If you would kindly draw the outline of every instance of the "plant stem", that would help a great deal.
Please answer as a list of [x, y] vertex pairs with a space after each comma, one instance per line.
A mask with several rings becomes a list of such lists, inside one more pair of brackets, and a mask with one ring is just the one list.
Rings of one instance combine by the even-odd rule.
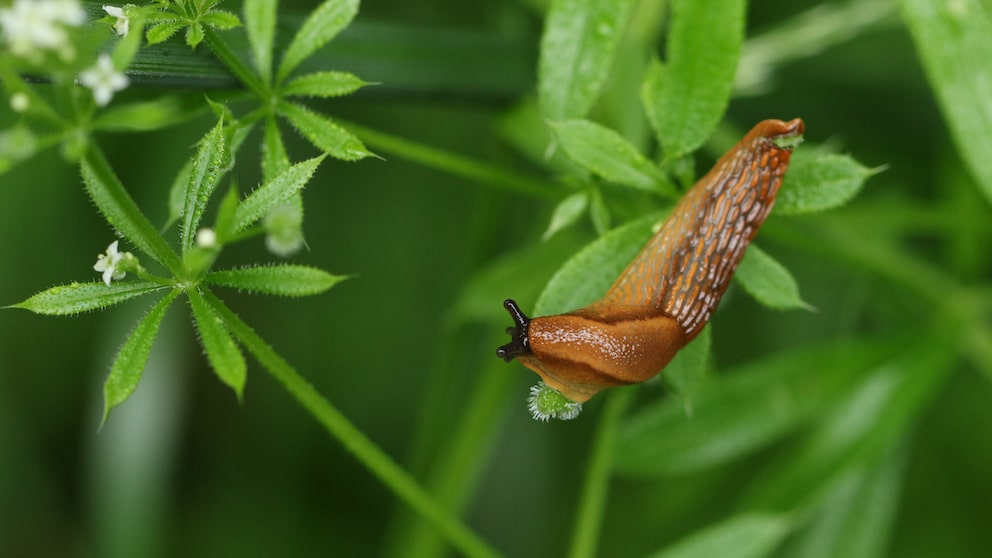
[[466, 556], [492, 558], [500, 555], [466, 526], [439, 506], [425, 490], [402, 468], [343, 415], [288, 363], [280, 356], [249, 326], [212, 293], [204, 289], [204, 298], [223, 319], [228, 328], [255, 357], [321, 425], [390, 489], [428, 521], [434, 525], [450, 543]]
[[569, 555], [570, 558], [591, 558], [595, 553], [607, 496], [612, 465], [613, 442], [620, 419], [634, 392], [632, 388], [616, 388], [610, 393], [597, 429], [584, 483], [583, 490], [575, 523]]
[[213, 30], [205, 30], [205, 41], [220, 61], [246, 86], [259, 96], [260, 100], [267, 100], [270, 96], [267, 85], [261, 81], [258, 77], [235, 53]]
[[463, 156], [351, 123], [336, 119], [372, 147], [391, 153], [403, 159], [488, 185], [504, 191], [552, 200], [562, 198], [565, 192], [564, 188], [557, 184], [514, 172]]

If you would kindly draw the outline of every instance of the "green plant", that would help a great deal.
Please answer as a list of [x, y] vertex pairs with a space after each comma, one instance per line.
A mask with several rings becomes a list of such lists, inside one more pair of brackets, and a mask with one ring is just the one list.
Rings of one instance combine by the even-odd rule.
[[[411, 25], [382, 33], [353, 22], [358, 1], [326, 0], [306, 18], [279, 16], [275, 1], [247, 0], [239, 18], [215, 2], [161, 1], [108, 14], [98, 26], [74, 16], [56, 24], [66, 35], [52, 48], [14, 42], [0, 57], [0, 77], [12, 109], [0, 142], [0, 170], [12, 176], [53, 147], [80, 172], [86, 195], [119, 237], [97, 263], [102, 280], [60, 285], [11, 306], [46, 314], [77, 314], [148, 296], [158, 297], [120, 348], [104, 385], [104, 432], [114, 428], [112, 409], [135, 391], [170, 303], [186, 296], [207, 361], [218, 377], [248, 403], [246, 351], [406, 507], [326, 550], [364, 555], [381, 547], [394, 556], [484, 555], [597, 555], [872, 556], [938, 549], [964, 555], [988, 542], [983, 528], [966, 524], [965, 514], [921, 504], [921, 484], [955, 481], [917, 468], [934, 465], [931, 448], [947, 447], [979, 506], [990, 493], [982, 471], [992, 452], [955, 422], [953, 393], [980, 424], [992, 371], [988, 243], [992, 184], [985, 155], [992, 140], [992, 103], [981, 86], [992, 78], [992, 15], [979, 0], [935, 4], [921, 0], [833, 2], [784, 16], [738, 0], [643, 2], [607, 0], [553, 0], [542, 22], [536, 90], [513, 69], [533, 59], [526, 42], [476, 42], [470, 33], [419, 33]], [[492, 357], [506, 322], [498, 303], [510, 294], [540, 315], [577, 308], [601, 295], [697, 173], [758, 119], [806, 117], [810, 139], [842, 136], [858, 159], [888, 166], [868, 169], [828, 140], [799, 146], [773, 212], [737, 273], [737, 284], [710, 326], [654, 381], [605, 393], [575, 422], [519, 425], [529, 372]], [[284, 257], [303, 247], [303, 188], [329, 174], [343, 199], [374, 187], [377, 219], [371, 226], [307, 199], [307, 229], [326, 232], [334, 214], [347, 239], [309, 233], [310, 259], [320, 260], [327, 244], [359, 245], [360, 276], [334, 289], [320, 321], [290, 323], [296, 336], [328, 330], [358, 356], [320, 353], [313, 361], [280, 330], [267, 334], [296, 349], [308, 382], [217, 295], [223, 287], [282, 296], [318, 295], [345, 278], [303, 263], [213, 267], [244, 253], [264, 234], [269, 251]], [[884, 73], [862, 41], [904, 28], [909, 30], [951, 133], [952, 146], [926, 118], [922, 103], [898, 107], [912, 124], [897, 126], [893, 98], [925, 99], [910, 86], [874, 83], [871, 72]], [[123, 133], [163, 139], [172, 129], [200, 141], [163, 185], [157, 175], [140, 184], [111, 148]], [[281, 533], [323, 533], [368, 504], [381, 514], [374, 490], [338, 469], [306, 477], [304, 493], [326, 482], [361, 495], [321, 499], [315, 509], [344, 509], [332, 522], [295, 515], [300, 526], [263, 525]], [[394, 101], [420, 86], [464, 99], [498, 90], [490, 73], [509, 82], [500, 107], [486, 106], [482, 127], [456, 105], [422, 115], [423, 107]], [[431, 230], [424, 246], [406, 242], [418, 234], [407, 206], [424, 211], [423, 227], [474, 209], [462, 228]], [[374, 383], [367, 400], [346, 389], [330, 392], [361, 430], [325, 398], [328, 367], [338, 382], [350, 377]], [[405, 196], [392, 205], [372, 176], [398, 166]], [[359, 68], [366, 52], [388, 71], [373, 75], [382, 87], [325, 67]], [[883, 91], [882, 102], [861, 96], [839, 115], [819, 108], [848, 91]], [[266, 529], [243, 529], [223, 542], [227, 554], [266, 540]], [[367, 297], [333, 296], [356, 283], [383, 285], [404, 295]], [[159, 229], [134, 200], [152, 198], [168, 207]], [[933, 138], [939, 163], [904, 153]], [[411, 438], [407, 458], [395, 461], [392, 437]], [[0, 353], [1, 381], [19, 387], [12, 365]], [[496, 135], [510, 148], [481, 149], [464, 135], [467, 128], [487, 147]], [[948, 546], [934, 534], [936, 528], [970, 535]], [[198, 544], [172, 541], [160, 553], [183, 551]], [[516, 519], [508, 526], [486, 516], [487, 508]], [[404, 160], [439, 172], [420, 179]], [[444, 299], [431, 288], [435, 281], [459, 292]], [[267, 547], [303, 552], [285, 537]], [[0, 446], [29, 447], [4, 431]], [[388, 366], [376, 366], [380, 353], [398, 353]], [[281, 118], [305, 141], [281, 134]], [[433, 195], [434, 182], [462, 187]], [[295, 164], [291, 152], [319, 151]], [[242, 197], [236, 182], [259, 183]], [[11, 179], [3, 194], [28, 187]], [[752, 34], [745, 19], [769, 26]], [[203, 527], [226, 537], [220, 522]], [[114, 35], [126, 16], [128, 36]], [[329, 163], [368, 159], [355, 167]], [[72, 347], [68, 338], [43, 343]], [[246, 149], [258, 139], [260, 156]]]

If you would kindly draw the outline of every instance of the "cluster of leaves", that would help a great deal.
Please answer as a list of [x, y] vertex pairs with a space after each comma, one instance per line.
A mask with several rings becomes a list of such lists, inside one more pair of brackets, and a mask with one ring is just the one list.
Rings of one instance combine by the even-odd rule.
[[[358, 12], [358, 1], [328, 1], [315, 10], [289, 44], [275, 72], [272, 59], [277, 3], [265, 1], [246, 2], [244, 15], [255, 65], [253, 70], [237, 57], [212, 28], [229, 29], [241, 24], [234, 14], [214, 9], [218, 2], [160, 1], [145, 9], [128, 6], [130, 33], [113, 48], [114, 67], [125, 69], [140, 49], [143, 23], [152, 22], [147, 35], [149, 43], [160, 41], [184, 27], [190, 48], [205, 40], [222, 61], [250, 87], [258, 108], [237, 119], [226, 105], [209, 103], [218, 118], [174, 180], [169, 199], [170, 225], [178, 222], [180, 250], [176, 252], [131, 199], [91, 134], [121, 127], [146, 130], [180, 121], [184, 104], [168, 97], [120, 104], [94, 116], [97, 107], [90, 102], [87, 109], [61, 115], [20, 78], [16, 67], [3, 68], [8, 94], [30, 94], [28, 117], [43, 115], [59, 125], [51, 140], [72, 138], [71, 159], [79, 162], [87, 194], [117, 233], [168, 272], [164, 278], [148, 272], [141, 263], [131, 266], [140, 279], [105, 286], [101, 282], [62, 284], [12, 306], [50, 315], [65, 315], [105, 308], [142, 295], [166, 292], [137, 325], [119, 351], [105, 385], [105, 416], [132, 393], [138, 383], [159, 326], [169, 306], [181, 294], [188, 296], [199, 336], [213, 370], [241, 398], [246, 379], [246, 364], [238, 346], [239, 341], [255, 354], [263, 350], [246, 336], [231, 337], [244, 323], [232, 324], [233, 316], [209, 287], [230, 287], [246, 291], [287, 296], [305, 296], [324, 292], [344, 277], [301, 265], [259, 265], [212, 272], [211, 266], [224, 246], [265, 233], [299, 239], [281, 252], [277, 241], [275, 251], [287, 255], [302, 244], [302, 191], [326, 156], [353, 161], [370, 155], [359, 140], [326, 117], [288, 99], [294, 97], [347, 95], [365, 84], [355, 76], [341, 72], [322, 72], [290, 77], [295, 68], [345, 28]], [[238, 151], [254, 127], [265, 120], [261, 185], [242, 198], [232, 186], [223, 197], [207, 241], [196, 241], [206, 209], [226, 174], [233, 168]], [[325, 154], [292, 165], [275, 119], [278, 114], [285, 117]], [[298, 209], [292, 222], [265, 226], [259, 222], [286, 205]], [[52, 81], [69, 96], [81, 94], [71, 82], [53, 77]]]

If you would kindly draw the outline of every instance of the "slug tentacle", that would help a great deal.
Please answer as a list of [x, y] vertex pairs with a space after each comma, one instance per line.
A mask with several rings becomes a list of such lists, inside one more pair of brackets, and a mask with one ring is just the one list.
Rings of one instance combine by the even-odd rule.
[[530, 319], [524, 314], [515, 301], [511, 299], [504, 300], [504, 307], [510, 314], [516, 325], [506, 329], [506, 333], [511, 335], [511, 342], [498, 348], [496, 355], [508, 362], [518, 356], [530, 353], [528, 334]]
[[528, 319], [511, 299], [504, 303], [517, 325], [507, 330], [513, 337], [510, 343], [499, 348], [496, 354], [508, 361], [516, 358], [540, 375], [546, 384], [575, 402], [584, 402], [597, 392], [611, 386], [641, 382], [655, 376], [683, 346], [696, 337], [711, 317], [745, 251], [772, 208], [794, 146], [798, 143], [805, 128], [800, 118], [787, 122], [769, 119], [758, 124], [683, 196], [669, 217], [601, 299], [587, 307], [560, 315]]

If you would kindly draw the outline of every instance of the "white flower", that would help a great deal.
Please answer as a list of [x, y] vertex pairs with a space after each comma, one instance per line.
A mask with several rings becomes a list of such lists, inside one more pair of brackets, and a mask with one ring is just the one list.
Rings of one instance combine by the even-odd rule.
[[119, 36], [126, 37], [129, 30], [129, 20], [123, 9], [119, 7], [108, 5], [103, 5], [102, 8], [107, 14], [115, 18], [114, 29]]
[[115, 70], [111, 57], [102, 53], [96, 63], [91, 67], [80, 74], [78, 82], [92, 90], [96, 103], [101, 106], [108, 104], [115, 92], [126, 88], [129, 83], [128, 78], [122, 73]]
[[114, 241], [109, 245], [105, 254], [98, 255], [98, 260], [93, 267], [94, 271], [102, 272], [102, 278], [106, 285], [110, 286], [112, 280], [121, 280], [126, 276], [126, 272], [122, 270], [118, 269], [118, 267], [125, 254], [118, 251], [118, 241]]
[[80, 6], [78, 0], [17, 0], [8, 8], [0, 10], [0, 27], [13, 54], [24, 57], [36, 57], [41, 50], [50, 50], [62, 53], [73, 53], [64, 25], [77, 26], [85, 22], [85, 13]]

